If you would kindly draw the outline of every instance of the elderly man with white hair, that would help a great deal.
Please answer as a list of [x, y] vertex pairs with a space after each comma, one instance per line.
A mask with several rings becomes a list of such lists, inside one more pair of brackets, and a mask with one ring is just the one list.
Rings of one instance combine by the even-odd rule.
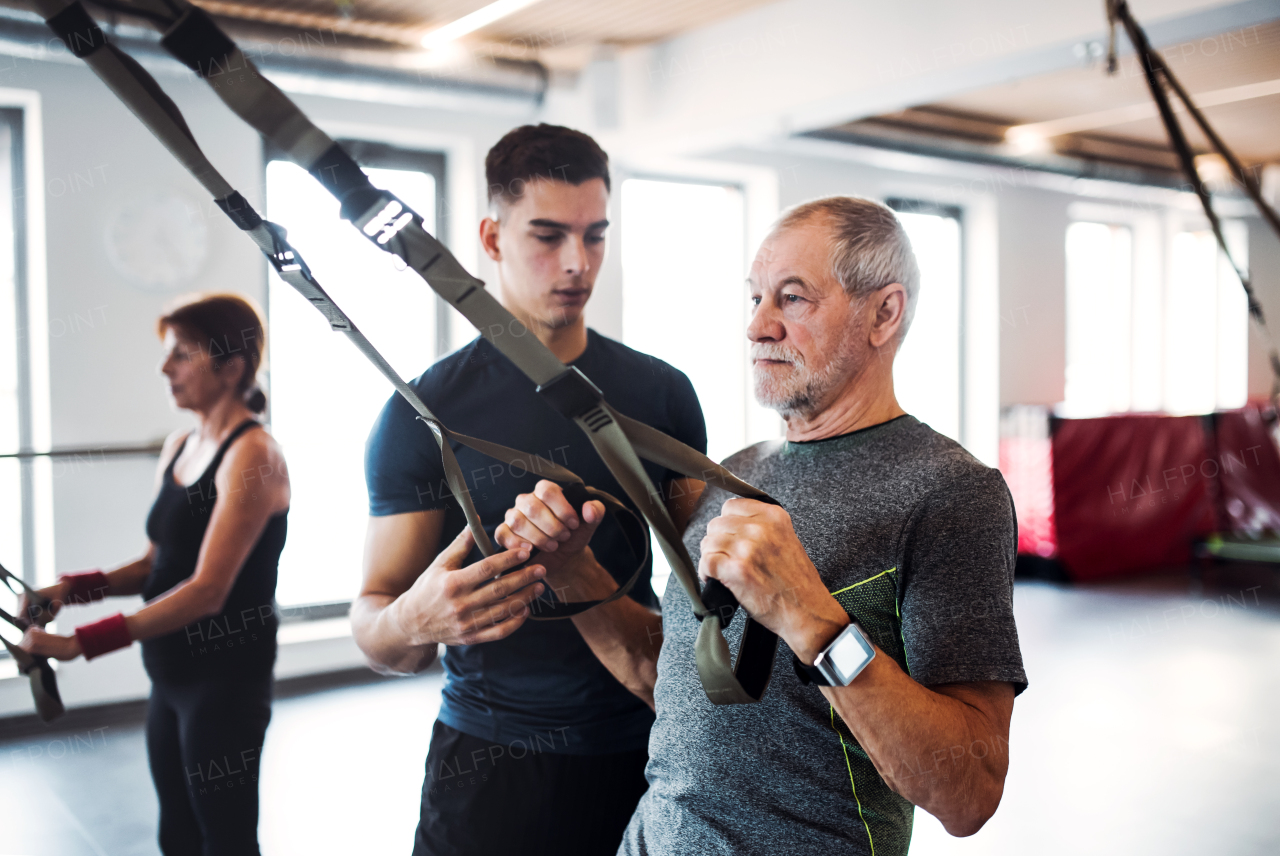
[[[786, 439], [753, 445], [725, 461], [730, 469], [778, 499], [781, 507], [706, 489], [683, 535], [702, 576], [721, 580], [755, 619], [783, 641], [768, 690], [758, 705], [713, 706], [700, 687], [693, 656], [698, 624], [677, 584], [668, 587], [660, 617], [627, 597], [574, 618], [580, 633], [615, 678], [656, 708], [646, 773], [650, 786], [628, 828], [620, 854], [904, 854], [909, 846], [915, 805], [931, 813], [955, 836], [972, 835], [993, 815], [1003, 794], [1013, 697], [1027, 686], [1011, 607], [1016, 528], [1011, 499], [1001, 475], [902, 410], [894, 395], [892, 367], [916, 305], [919, 273], [909, 241], [891, 210], [867, 199], [832, 196], [786, 211], [756, 255], [749, 282], [754, 312], [748, 327], [756, 397], [786, 420]], [[530, 544], [544, 550], [549, 584], [571, 600], [603, 597], [617, 587], [586, 546], [604, 508], [589, 502], [579, 518], [554, 484], [541, 481], [534, 493], [521, 496], [497, 534], [506, 547]], [[739, 610], [726, 634], [736, 646], [745, 620]]]

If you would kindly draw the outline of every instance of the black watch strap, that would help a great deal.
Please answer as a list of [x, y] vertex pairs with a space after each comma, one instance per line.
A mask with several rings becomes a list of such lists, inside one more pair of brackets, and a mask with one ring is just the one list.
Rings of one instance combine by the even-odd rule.
[[803, 685], [832, 686], [823, 673], [814, 666], [807, 666], [799, 660], [797, 655], [793, 654], [793, 667], [798, 678]]

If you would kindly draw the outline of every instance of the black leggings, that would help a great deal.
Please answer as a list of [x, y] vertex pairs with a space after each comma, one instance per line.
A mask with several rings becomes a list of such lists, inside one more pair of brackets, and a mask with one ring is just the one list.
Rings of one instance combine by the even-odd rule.
[[149, 760], [160, 808], [159, 843], [164, 856], [255, 856], [260, 853], [257, 842], [258, 786], [261, 750], [271, 714], [272, 683], [270, 673], [264, 678], [202, 679], [188, 683], [154, 682], [148, 710], [146, 738]]

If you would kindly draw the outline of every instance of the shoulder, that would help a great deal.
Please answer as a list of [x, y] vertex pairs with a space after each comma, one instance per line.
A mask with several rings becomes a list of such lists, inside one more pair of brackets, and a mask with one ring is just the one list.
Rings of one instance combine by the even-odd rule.
[[282, 448], [265, 427], [257, 426], [246, 431], [235, 440], [227, 450], [217, 474], [218, 479], [229, 478], [230, 474], [249, 469], [268, 467], [276, 471], [284, 472], [284, 458]]
[[186, 438], [191, 434], [192, 428], [182, 428], [171, 432], [163, 441], [158, 464], [158, 471], [162, 473], [174, 459]]
[[642, 383], [647, 380], [658, 384], [692, 388], [692, 384], [683, 372], [660, 358], [639, 351], [589, 328], [588, 333], [589, 349], [611, 368], [626, 371], [631, 379]]
[[[497, 352], [480, 338], [476, 339], [442, 357], [407, 384], [436, 412], [439, 403], [455, 404], [478, 395], [492, 395], [489, 391], [476, 381], [475, 375], [493, 362], [492, 356]], [[372, 430], [370, 441], [403, 430], [417, 431], [413, 427], [417, 418], [416, 410], [398, 393], [393, 391], [379, 413]]]
[[752, 472], [762, 463], [776, 456], [785, 445], [785, 441], [781, 439], [777, 439], [758, 442], [744, 448], [725, 459], [721, 464], [726, 468], [739, 475]]
[[1012, 513], [1012, 499], [1002, 474], [998, 469], [985, 465], [955, 441], [935, 431], [926, 424], [918, 423], [910, 431], [904, 432], [899, 444], [902, 458], [899, 477], [915, 481], [922, 487], [922, 507], [966, 507], [975, 513]]

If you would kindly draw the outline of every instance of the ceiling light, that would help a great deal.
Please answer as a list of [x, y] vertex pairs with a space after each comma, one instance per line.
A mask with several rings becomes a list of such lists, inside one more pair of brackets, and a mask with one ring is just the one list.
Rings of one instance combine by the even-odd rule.
[[497, 0], [465, 16], [434, 30], [423, 37], [421, 43], [424, 48], [432, 49], [440, 47], [458, 38], [473, 32], [533, 4], [536, 0]]
[[1042, 154], [1050, 152], [1052, 148], [1049, 141], [1049, 137], [1029, 125], [1009, 127], [1005, 134], [1006, 142], [1013, 153], [1019, 155]]

